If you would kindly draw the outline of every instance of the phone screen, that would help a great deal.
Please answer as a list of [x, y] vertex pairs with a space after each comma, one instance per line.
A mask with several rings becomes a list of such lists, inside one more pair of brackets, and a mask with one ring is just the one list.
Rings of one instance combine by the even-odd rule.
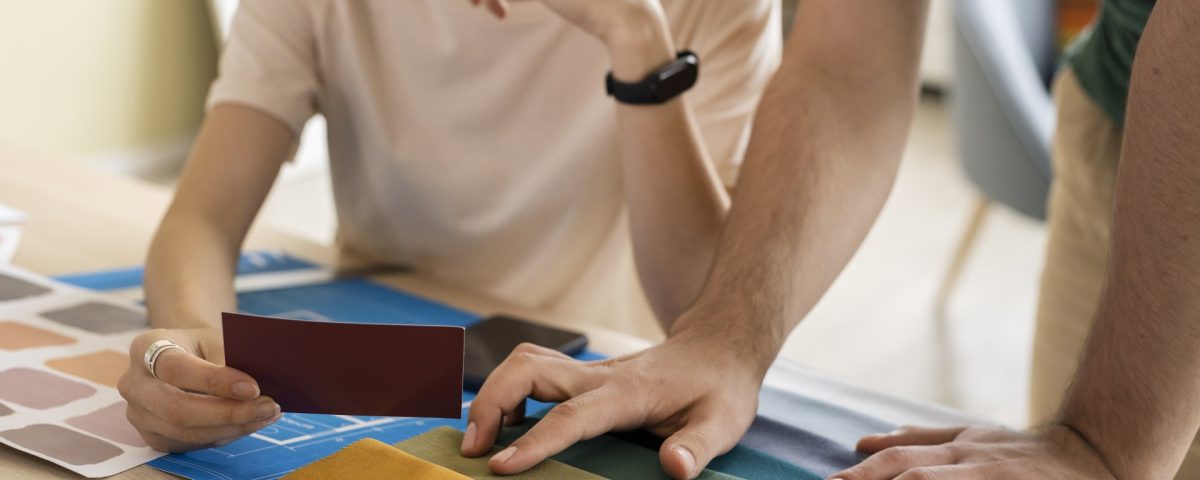
[[490, 373], [521, 343], [531, 343], [570, 355], [582, 352], [587, 344], [587, 337], [578, 333], [538, 324], [506, 315], [494, 315], [466, 328], [465, 337], [464, 388], [477, 391], [482, 385]]

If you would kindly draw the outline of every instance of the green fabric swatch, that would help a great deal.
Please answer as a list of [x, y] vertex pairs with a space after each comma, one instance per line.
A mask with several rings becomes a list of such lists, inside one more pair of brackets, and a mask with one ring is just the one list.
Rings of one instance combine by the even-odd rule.
[[[616, 479], [668, 479], [659, 462], [658, 452], [625, 441], [610, 435], [603, 435], [577, 443], [550, 459], [605, 477]], [[497, 443], [503, 445], [507, 445], [521, 436], [538, 421], [534, 418], [529, 418], [521, 425], [503, 429]], [[714, 471], [706, 468], [696, 480], [736, 480], [738, 477]], [[790, 478], [806, 478], [804, 477], [786, 477]]]
[[[635, 432], [608, 434], [578, 443], [551, 458], [596, 474], [611, 478], [635, 478], [668, 479], [658, 460], [658, 450], [663, 440], [646, 432]], [[776, 479], [823, 480], [820, 475], [749, 447], [737, 446], [729, 452], [715, 458], [697, 479]], [[507, 445], [528, 431], [540, 418], [528, 417], [522, 425], [503, 429], [497, 443], [501, 445]]]
[[575, 467], [552, 460], [548, 460], [521, 474], [504, 476], [491, 473], [487, 466], [488, 459], [501, 449], [495, 447], [486, 455], [476, 458], [466, 458], [459, 452], [464, 433], [449, 427], [440, 427], [394, 445], [399, 449], [418, 458], [437, 464], [474, 479], [498, 479], [539, 480], [543, 479], [586, 480], [598, 480], [604, 478]]

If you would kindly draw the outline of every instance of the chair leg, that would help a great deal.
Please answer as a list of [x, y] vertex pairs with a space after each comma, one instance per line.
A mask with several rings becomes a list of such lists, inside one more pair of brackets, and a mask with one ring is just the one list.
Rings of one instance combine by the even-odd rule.
[[950, 340], [950, 327], [948, 311], [949, 300], [965, 266], [966, 260], [976, 241], [991, 203], [985, 196], [980, 196], [974, 208], [968, 224], [957, 246], [936, 297], [935, 302], [934, 350], [937, 356], [937, 373], [940, 379], [937, 385], [941, 402], [946, 405], [961, 406], [961, 397], [958, 386], [958, 373]]
[[965, 266], [966, 260], [976, 241], [985, 217], [990, 206], [990, 201], [981, 195], [975, 206], [968, 224], [960, 240], [935, 298], [935, 315], [938, 322], [943, 329], [947, 326], [948, 318], [948, 306], [951, 295], [956, 286]]

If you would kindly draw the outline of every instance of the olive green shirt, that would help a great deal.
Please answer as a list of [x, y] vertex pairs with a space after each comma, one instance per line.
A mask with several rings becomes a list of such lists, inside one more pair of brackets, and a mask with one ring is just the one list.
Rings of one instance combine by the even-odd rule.
[[1104, 0], [1097, 20], [1067, 51], [1065, 59], [1066, 65], [1073, 70], [1085, 92], [1098, 103], [1104, 112], [1118, 124], [1124, 124], [1125, 110], [1134, 56], [1140, 38], [1156, 0]]

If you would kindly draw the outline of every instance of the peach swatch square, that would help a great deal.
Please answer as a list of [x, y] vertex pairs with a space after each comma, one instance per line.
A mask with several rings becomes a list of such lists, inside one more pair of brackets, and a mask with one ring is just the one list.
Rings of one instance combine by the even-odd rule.
[[116, 388], [118, 381], [129, 365], [129, 357], [125, 354], [110, 350], [105, 350], [84, 355], [47, 360], [46, 365], [55, 370], [100, 384]]
[[76, 339], [38, 328], [9, 320], [0, 322], [0, 349], [13, 350], [51, 346], [64, 345], [75, 343]]

